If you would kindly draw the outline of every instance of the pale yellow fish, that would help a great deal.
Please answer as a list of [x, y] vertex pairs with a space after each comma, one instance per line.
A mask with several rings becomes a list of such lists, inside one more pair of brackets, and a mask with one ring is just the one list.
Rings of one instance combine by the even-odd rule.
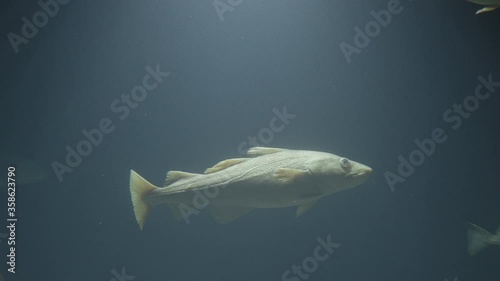
[[484, 13], [485, 12], [489, 12], [494, 10], [500, 7], [500, 0], [466, 0], [468, 1], [476, 4], [485, 6], [477, 11], [476, 14]]
[[276, 148], [254, 147], [247, 152], [249, 158], [238, 158], [225, 160], [206, 170], [204, 174], [197, 174], [175, 171], [168, 172], [164, 187], [160, 188], [153, 185], [132, 170], [130, 174], [130, 191], [136, 219], [141, 229], [151, 208], [156, 205], [163, 204], [169, 205], [176, 219], [182, 219], [207, 207], [211, 215], [217, 222], [226, 223], [234, 220], [255, 208], [276, 208], [298, 206], [296, 214], [298, 216], [308, 211], [316, 202], [320, 198], [339, 191], [357, 186], [365, 182], [372, 171], [370, 167], [364, 165], [330, 153], [311, 151]]
[[482, 228], [469, 222], [467, 223], [468, 229], [467, 228], [468, 240], [468, 246], [467, 250], [470, 255], [474, 255], [478, 253], [489, 246], [494, 245], [500, 246], [500, 225], [497, 229], [495, 235]]

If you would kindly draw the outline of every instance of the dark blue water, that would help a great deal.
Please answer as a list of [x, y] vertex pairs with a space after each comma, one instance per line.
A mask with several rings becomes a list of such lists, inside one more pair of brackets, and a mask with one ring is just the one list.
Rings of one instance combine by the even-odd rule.
[[[494, 233], [500, 222], [499, 162], [500, 54], [500, 11], [474, 15], [481, 6], [463, 1], [325, 1], [237, 1], [53, 1], [41, 0], [42, 5], [34, 1], [4, 1], [1, 5], [1, 42], [2, 182], [7, 182], [7, 167], [16, 165], [18, 181], [34, 172], [19, 165], [21, 156], [46, 172], [47, 178], [16, 186], [15, 274], [8, 273], [7, 204], [1, 203], [0, 271], [6, 280], [137, 280], [295, 280], [389, 281], [500, 280], [500, 246], [491, 246], [473, 257], [467, 254], [466, 221], [470, 221]], [[166, 206], [153, 209], [142, 232], [137, 225], [130, 200], [129, 175], [131, 168], [156, 185], [161, 185], [168, 170], [199, 172], [221, 160], [237, 157], [252, 145], [325, 151], [341, 155], [373, 167], [371, 180], [360, 186], [323, 198], [307, 214], [295, 219], [295, 208], [255, 210], [228, 225], [216, 224], [204, 210], [188, 223], [175, 221]], [[328, 239], [339, 244], [331, 253], [321, 247], [322, 260], [315, 258], [315, 249]], [[398, 171], [401, 159], [409, 163]], [[6, 187], [0, 198], [7, 203]], [[301, 273], [293, 273], [294, 266], [300, 266]]]

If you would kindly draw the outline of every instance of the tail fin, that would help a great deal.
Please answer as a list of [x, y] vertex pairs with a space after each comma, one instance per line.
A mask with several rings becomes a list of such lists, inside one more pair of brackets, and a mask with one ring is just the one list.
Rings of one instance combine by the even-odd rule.
[[147, 204], [144, 200], [144, 198], [148, 193], [157, 188], [142, 177], [137, 173], [131, 169], [130, 176], [130, 189], [132, 202], [137, 223], [138, 223], [141, 230], [142, 230], [146, 219], [149, 213], [151, 206]]
[[471, 256], [476, 254], [485, 248], [489, 245], [487, 242], [492, 235], [492, 234], [487, 231], [484, 229], [476, 225], [469, 222], [468, 223], [468, 252]]

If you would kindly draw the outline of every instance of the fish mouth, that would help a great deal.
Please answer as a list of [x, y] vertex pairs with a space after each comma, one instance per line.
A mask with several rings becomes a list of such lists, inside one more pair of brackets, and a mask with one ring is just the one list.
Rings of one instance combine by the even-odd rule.
[[369, 167], [365, 167], [362, 169], [357, 171], [350, 174], [349, 173], [349, 177], [356, 178], [360, 178], [369, 176], [372, 173], [372, 169]]

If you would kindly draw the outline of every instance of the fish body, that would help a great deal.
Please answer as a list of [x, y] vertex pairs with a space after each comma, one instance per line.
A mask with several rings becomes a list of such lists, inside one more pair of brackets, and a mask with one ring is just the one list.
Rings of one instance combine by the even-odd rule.
[[468, 1], [476, 4], [485, 6], [477, 11], [476, 14], [484, 13], [485, 12], [489, 12], [495, 10], [500, 7], [500, 0], [466, 0]]
[[320, 198], [339, 191], [357, 186], [365, 182], [372, 170], [367, 166], [330, 153], [313, 151], [255, 147], [248, 151], [249, 158], [238, 158], [225, 160], [206, 170], [204, 174], [197, 174], [174, 171], [169, 172], [163, 188], [157, 188], [131, 170], [130, 186], [136, 219], [142, 229], [146, 217], [150, 207], [165, 203], [170, 206], [176, 218], [182, 217], [179, 212], [183, 207], [191, 209], [196, 207], [196, 200], [203, 196], [208, 197], [210, 211], [216, 221], [224, 223], [232, 221], [252, 209], [259, 208], [277, 208], [298, 206], [297, 215], [303, 214]]
[[482, 228], [472, 223], [469, 222], [467, 223], [468, 227], [467, 231], [468, 241], [468, 246], [467, 250], [470, 255], [474, 255], [478, 253], [489, 246], [495, 245], [500, 247], [500, 225], [497, 229], [495, 235]]

